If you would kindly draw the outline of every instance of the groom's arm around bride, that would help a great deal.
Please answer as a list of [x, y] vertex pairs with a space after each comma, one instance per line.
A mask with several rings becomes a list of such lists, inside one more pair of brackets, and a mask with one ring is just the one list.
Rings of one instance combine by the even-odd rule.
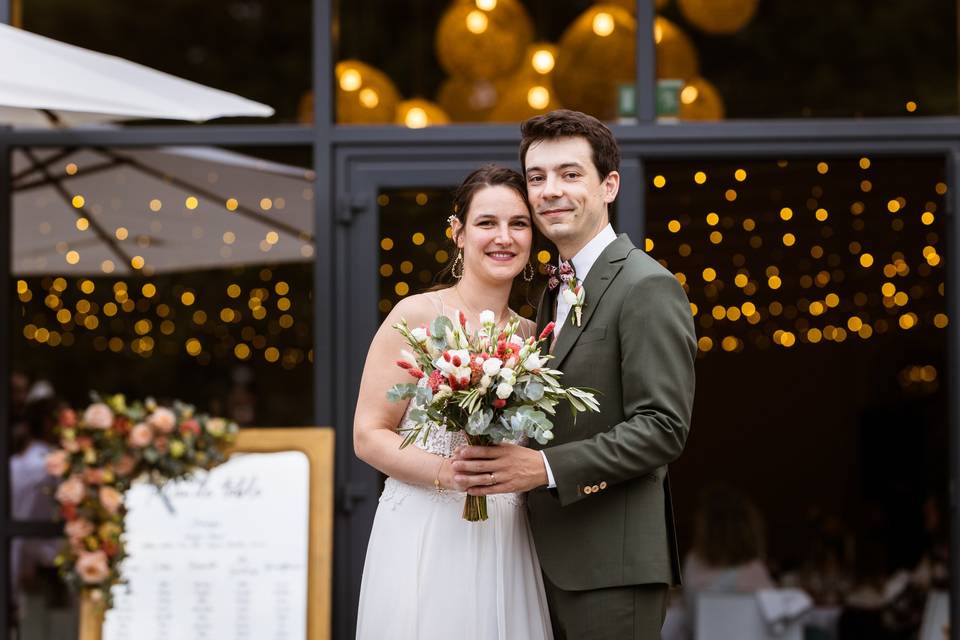
[[[666, 467], [681, 454], [689, 431], [693, 400], [696, 341], [689, 303], [676, 277], [623, 236], [612, 233], [607, 210], [619, 187], [619, 152], [610, 130], [590, 116], [562, 110], [524, 122], [521, 155], [536, 226], [570, 259], [585, 293], [579, 324], [572, 319], [573, 311], [561, 304], [560, 327], [549, 366], [564, 372], [563, 383], [599, 390], [600, 413], [580, 415], [575, 422], [563, 407], [554, 418], [555, 439], [542, 452], [509, 445], [465, 448], [454, 468], [474, 494], [527, 490], [530, 521], [547, 588], [555, 634], [560, 638], [658, 638], [666, 601], [666, 586], [681, 582]], [[542, 298], [537, 322], [541, 328], [554, 318], [557, 295], [565, 283]]]

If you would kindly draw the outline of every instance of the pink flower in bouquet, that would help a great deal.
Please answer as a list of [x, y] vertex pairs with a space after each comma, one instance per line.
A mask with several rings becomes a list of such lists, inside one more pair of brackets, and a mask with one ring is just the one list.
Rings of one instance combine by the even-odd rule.
[[84, 518], [78, 518], [67, 523], [64, 529], [66, 534], [71, 541], [77, 540], [81, 541], [88, 536], [94, 534], [94, 525], [88, 520]]
[[86, 436], [82, 436], [77, 439], [77, 444], [80, 450], [87, 451], [92, 450], [93, 446], [93, 439]]
[[81, 552], [75, 566], [77, 572], [85, 583], [90, 584], [100, 583], [108, 577], [110, 573], [107, 555], [102, 551], [94, 551], [92, 552]]
[[83, 538], [68, 538], [69, 547], [73, 554], [77, 556], [86, 551], [86, 546]]
[[169, 449], [169, 441], [167, 437], [163, 436], [158, 436], [154, 442], [154, 447], [158, 453], [163, 454], [168, 453]]
[[79, 451], [80, 447], [78, 442], [75, 437], [70, 437], [61, 439], [61, 445], [63, 449], [70, 453], [75, 453]]
[[106, 510], [114, 516], [118, 511], [123, 502], [123, 498], [121, 493], [112, 487], [105, 486], [100, 488], [99, 493], [99, 500]]
[[153, 432], [150, 426], [145, 423], [137, 423], [131, 430], [128, 439], [128, 443], [132, 446], [141, 448], [147, 446], [153, 440]]
[[113, 425], [114, 415], [110, 408], [105, 403], [94, 403], [85, 410], [83, 417], [83, 423], [88, 427], [98, 429], [108, 429]]
[[120, 476], [127, 476], [134, 470], [136, 463], [135, 458], [129, 455], [123, 455], [117, 463], [114, 468], [115, 473]]
[[199, 435], [201, 430], [200, 424], [194, 419], [190, 419], [183, 422], [180, 426], [180, 433], [183, 435], [191, 434], [195, 436]]
[[62, 450], [56, 450], [47, 455], [45, 459], [45, 467], [48, 474], [53, 476], [60, 477], [66, 472], [69, 467], [69, 456], [67, 452]]
[[80, 503], [84, 498], [86, 491], [86, 487], [79, 475], [73, 475], [58, 486], [55, 498], [62, 504], [67, 505], [75, 505]]
[[83, 479], [85, 483], [92, 485], [98, 485], [104, 483], [104, 473], [103, 469], [91, 467], [89, 467], [83, 470]]
[[60, 411], [59, 418], [59, 424], [65, 428], [74, 428], [77, 424], [77, 415], [75, 411], [69, 408], [65, 408]]
[[147, 422], [158, 431], [162, 433], [171, 433], [174, 429], [176, 425], [176, 416], [172, 410], [164, 407], [159, 407], [147, 417]]

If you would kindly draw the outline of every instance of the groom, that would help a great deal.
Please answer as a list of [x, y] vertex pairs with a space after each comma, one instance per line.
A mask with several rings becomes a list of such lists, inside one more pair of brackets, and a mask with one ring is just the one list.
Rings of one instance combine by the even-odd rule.
[[[555, 320], [551, 367], [564, 371], [563, 384], [599, 390], [600, 413], [581, 413], [574, 424], [569, 411], [559, 410], [554, 421], [555, 440], [541, 450], [509, 445], [463, 448], [452, 468], [475, 495], [528, 491], [530, 521], [543, 574], [556, 639], [658, 640], [666, 608], [668, 586], [681, 583], [666, 465], [681, 455], [689, 430], [694, 391], [695, 334], [689, 302], [676, 278], [623, 235], [617, 236], [610, 225], [608, 208], [617, 196], [620, 182], [618, 146], [610, 130], [593, 116], [561, 109], [523, 122], [520, 158], [537, 227], [573, 266], [574, 276], [545, 291], [539, 307], [538, 329]], [[582, 284], [582, 303], [565, 291]]]

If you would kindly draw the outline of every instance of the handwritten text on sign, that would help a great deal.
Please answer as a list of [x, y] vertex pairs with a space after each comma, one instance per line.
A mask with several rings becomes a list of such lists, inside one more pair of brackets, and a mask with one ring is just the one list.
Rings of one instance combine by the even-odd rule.
[[138, 484], [127, 493], [127, 557], [123, 569], [128, 585], [114, 588], [115, 606], [106, 616], [103, 640], [184, 640], [302, 640], [306, 637], [309, 492], [309, 464], [306, 455], [294, 451], [263, 454], [235, 454], [229, 461], [208, 473], [200, 472], [191, 480], [167, 485], [162, 495], [149, 483]]

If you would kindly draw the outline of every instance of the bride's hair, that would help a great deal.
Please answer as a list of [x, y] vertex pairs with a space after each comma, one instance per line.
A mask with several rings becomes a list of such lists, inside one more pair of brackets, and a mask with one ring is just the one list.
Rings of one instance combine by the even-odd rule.
[[[453, 214], [450, 219], [455, 216], [461, 224], [461, 231], [466, 225], [466, 217], [473, 199], [478, 192], [487, 187], [503, 186], [514, 190], [530, 212], [530, 208], [527, 198], [525, 179], [515, 170], [494, 164], [486, 164], [471, 172], [456, 189], [453, 195]], [[454, 247], [447, 265], [438, 273], [435, 280], [438, 284], [429, 290], [434, 290], [446, 288], [453, 284], [452, 269], [457, 253], [455, 238], [453, 238]], [[538, 232], [533, 224], [531, 212], [531, 228], [533, 229], [535, 246]]]

